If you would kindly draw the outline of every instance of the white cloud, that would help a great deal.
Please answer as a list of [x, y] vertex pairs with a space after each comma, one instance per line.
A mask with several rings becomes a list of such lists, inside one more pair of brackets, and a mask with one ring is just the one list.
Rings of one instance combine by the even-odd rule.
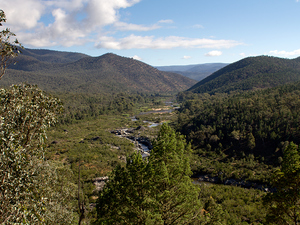
[[169, 19], [167, 20], [161, 20], [157, 23], [165, 23], [170, 24], [174, 22], [174, 21]]
[[61, 8], [66, 10], [73, 11], [78, 10], [83, 8], [84, 6], [88, 1], [89, 0], [48, 0], [43, 2], [49, 8]]
[[137, 60], [141, 61], [142, 59], [142, 58], [136, 55], [135, 54], [132, 58], [136, 60]]
[[219, 56], [223, 54], [221, 53], [223, 52], [219, 51], [214, 50], [216, 51], [211, 51], [205, 54], [205, 56], [211, 57], [214, 56]]
[[148, 27], [146, 26], [134, 24], [130, 24], [123, 22], [118, 22], [114, 25], [118, 30], [129, 31], [147, 31], [157, 29], [161, 27], [157, 25], [148, 26]]
[[190, 59], [192, 57], [190, 56], [183, 56], [183, 59]]
[[300, 49], [299, 49], [292, 51], [288, 52], [283, 50], [284, 51], [273, 50], [275, 51], [270, 51], [269, 53], [273, 55], [284, 57], [291, 57], [300, 55]]
[[[238, 54], [243, 58], [250, 57], [254, 57], [262, 55], [262, 54], [258, 54], [248, 53], [249, 54], [243, 53]], [[267, 53], [263, 54], [263, 55], [267, 55]]]
[[90, 25], [95, 27], [98, 26], [103, 26], [112, 24], [118, 21], [119, 20], [118, 15], [118, 10], [122, 8], [126, 8], [131, 6], [139, 2], [141, 0], [108, 0], [110, 1], [104, 0], [88, 0], [86, 10], [88, 17], [86, 20], [87, 25]]
[[[30, 45], [36, 47], [41, 47], [57, 45], [69, 46], [82, 44], [88, 40], [90, 35], [102, 35], [104, 26], [116, 24], [116, 27], [122, 30], [136, 30], [145, 31], [159, 28], [155, 25], [149, 27], [140, 25], [121, 23], [118, 11], [122, 8], [128, 8], [142, 0], [54, 0], [8, 0], [0, 0], [0, 4], [7, 17], [7, 24], [16, 35], [23, 45]], [[51, 17], [52, 14], [52, 22], [49, 24], [44, 24], [43, 16]]]
[[144, 49], [148, 48], [155, 49], [161, 49], [184, 48], [230, 48], [242, 44], [232, 40], [220, 40], [206, 39], [188, 38], [184, 37], [172, 36], [161, 38], [156, 38], [153, 36], [141, 36], [131, 35], [125, 38], [117, 39], [113, 37], [107, 37], [107, 36], [99, 38], [99, 43], [95, 45], [99, 48], [114, 49], [120, 50], [123, 49]]
[[233, 40], [222, 40], [180, 37], [176, 36], [161, 37], [147, 36], [139, 36], [132, 34], [126, 37], [118, 39], [108, 35], [109, 31], [148, 31], [161, 28], [165, 24], [170, 24], [174, 21], [169, 19], [159, 21], [152, 25], [140, 25], [121, 21], [119, 10], [130, 7], [142, 0], [0, 0], [0, 5], [7, 15], [7, 24], [17, 35], [17, 37], [23, 45], [31, 47], [67, 46], [82, 45], [88, 42], [93, 42], [97, 48], [116, 49], [147, 49], [145, 48], [158, 49], [187, 48], [211, 48], [215, 49], [228, 48], [243, 44]]
[[36, 27], [38, 24], [38, 22], [42, 15], [45, 11], [45, 5], [39, 0], [25, 0], [27, 1], [21, 0], [0, 0], [1, 9], [5, 12], [7, 20], [7, 24], [14, 27], [13, 31], [16, 32], [22, 29], [30, 29]]

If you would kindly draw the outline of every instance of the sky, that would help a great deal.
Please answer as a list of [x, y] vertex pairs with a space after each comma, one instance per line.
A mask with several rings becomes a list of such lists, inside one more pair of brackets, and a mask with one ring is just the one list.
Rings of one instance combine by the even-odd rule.
[[295, 58], [300, 56], [300, 0], [0, 0], [0, 8], [5, 12], [7, 21], [2, 28], [8, 27], [13, 32], [24, 47], [36, 49], [48, 49], [62, 51], [78, 52], [93, 56], [100, 56], [106, 53], [114, 53], [118, 55], [133, 58], [154, 66], [185, 65], [208, 63], [232, 63], [250, 56], [267, 55], [285, 58]]

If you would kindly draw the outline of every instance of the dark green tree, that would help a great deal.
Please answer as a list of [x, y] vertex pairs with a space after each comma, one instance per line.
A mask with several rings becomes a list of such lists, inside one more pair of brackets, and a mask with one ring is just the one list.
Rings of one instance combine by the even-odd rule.
[[171, 129], [168, 125], [163, 124], [157, 138], [154, 142], [149, 161], [153, 164], [156, 177], [155, 189], [156, 195], [155, 197], [158, 204], [158, 209], [164, 223], [165, 224], [184, 224], [192, 221], [198, 217], [201, 207], [200, 202], [198, 198], [199, 190], [196, 186], [192, 184], [190, 177], [192, 174], [189, 162], [191, 151], [190, 145], [186, 143], [184, 136], [183, 136]]
[[299, 148], [295, 143], [290, 143], [284, 152], [284, 155], [281, 167], [273, 176], [273, 185], [277, 190], [273, 193], [268, 193], [264, 199], [264, 204], [268, 207], [269, 211], [267, 216], [267, 220], [269, 224], [300, 224], [300, 155]]
[[196, 222], [200, 218], [201, 206], [200, 202], [198, 198], [199, 190], [192, 182], [190, 178], [191, 173], [189, 161], [190, 146], [185, 142], [184, 137], [176, 133], [168, 126], [163, 124], [157, 139], [153, 144], [151, 155], [148, 159], [142, 159], [141, 154], [135, 154], [127, 160], [126, 168], [118, 166], [114, 171], [103, 191], [99, 192], [99, 198], [97, 202], [97, 209], [98, 217], [97, 224], [183, 224]]
[[100, 193], [97, 203], [97, 207], [98, 219], [97, 224], [144, 224], [154, 219], [153, 218], [152, 212], [155, 208], [155, 202], [152, 198], [153, 182], [154, 173], [150, 164], [143, 160], [141, 154], [135, 154], [127, 159], [126, 167], [117, 166], [105, 187]]

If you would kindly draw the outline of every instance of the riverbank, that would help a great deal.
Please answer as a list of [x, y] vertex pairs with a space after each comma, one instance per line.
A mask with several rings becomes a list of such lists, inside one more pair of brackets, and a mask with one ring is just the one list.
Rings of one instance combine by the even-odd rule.
[[219, 177], [215, 176], [214, 177], [207, 175], [200, 175], [198, 176], [193, 176], [193, 179], [196, 180], [201, 183], [202, 182], [225, 185], [240, 187], [248, 189], [257, 189], [266, 192], [275, 192], [276, 190], [276, 189], [266, 184], [259, 183], [250, 181], [243, 180], [229, 179], [225, 179], [223, 182]]
[[136, 131], [142, 130], [145, 129], [141, 126], [140, 126], [136, 128], [129, 128], [117, 129], [110, 132], [120, 137], [125, 138], [131, 141], [135, 146], [136, 151], [142, 154], [143, 157], [148, 157], [150, 154], [150, 150], [152, 149], [152, 145], [150, 139], [147, 137], [139, 136], [135, 136], [132, 134]]

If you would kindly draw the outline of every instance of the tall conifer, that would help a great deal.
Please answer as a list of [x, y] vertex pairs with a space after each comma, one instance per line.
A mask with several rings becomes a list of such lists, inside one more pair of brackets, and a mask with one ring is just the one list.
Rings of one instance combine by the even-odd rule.
[[201, 205], [198, 198], [199, 192], [199, 188], [193, 184], [190, 178], [192, 173], [190, 169], [189, 161], [190, 145], [187, 144], [183, 136], [174, 132], [169, 126], [164, 124], [159, 132], [157, 140], [153, 144], [153, 148], [151, 152], [151, 156], [147, 159], [142, 159], [141, 155], [137, 154], [133, 155], [127, 162], [126, 167], [117, 167], [114, 171], [109, 181], [102, 192], [100, 192], [97, 204], [97, 209], [98, 217], [97, 224], [184, 224], [196, 222], [199, 218], [201, 209]]

